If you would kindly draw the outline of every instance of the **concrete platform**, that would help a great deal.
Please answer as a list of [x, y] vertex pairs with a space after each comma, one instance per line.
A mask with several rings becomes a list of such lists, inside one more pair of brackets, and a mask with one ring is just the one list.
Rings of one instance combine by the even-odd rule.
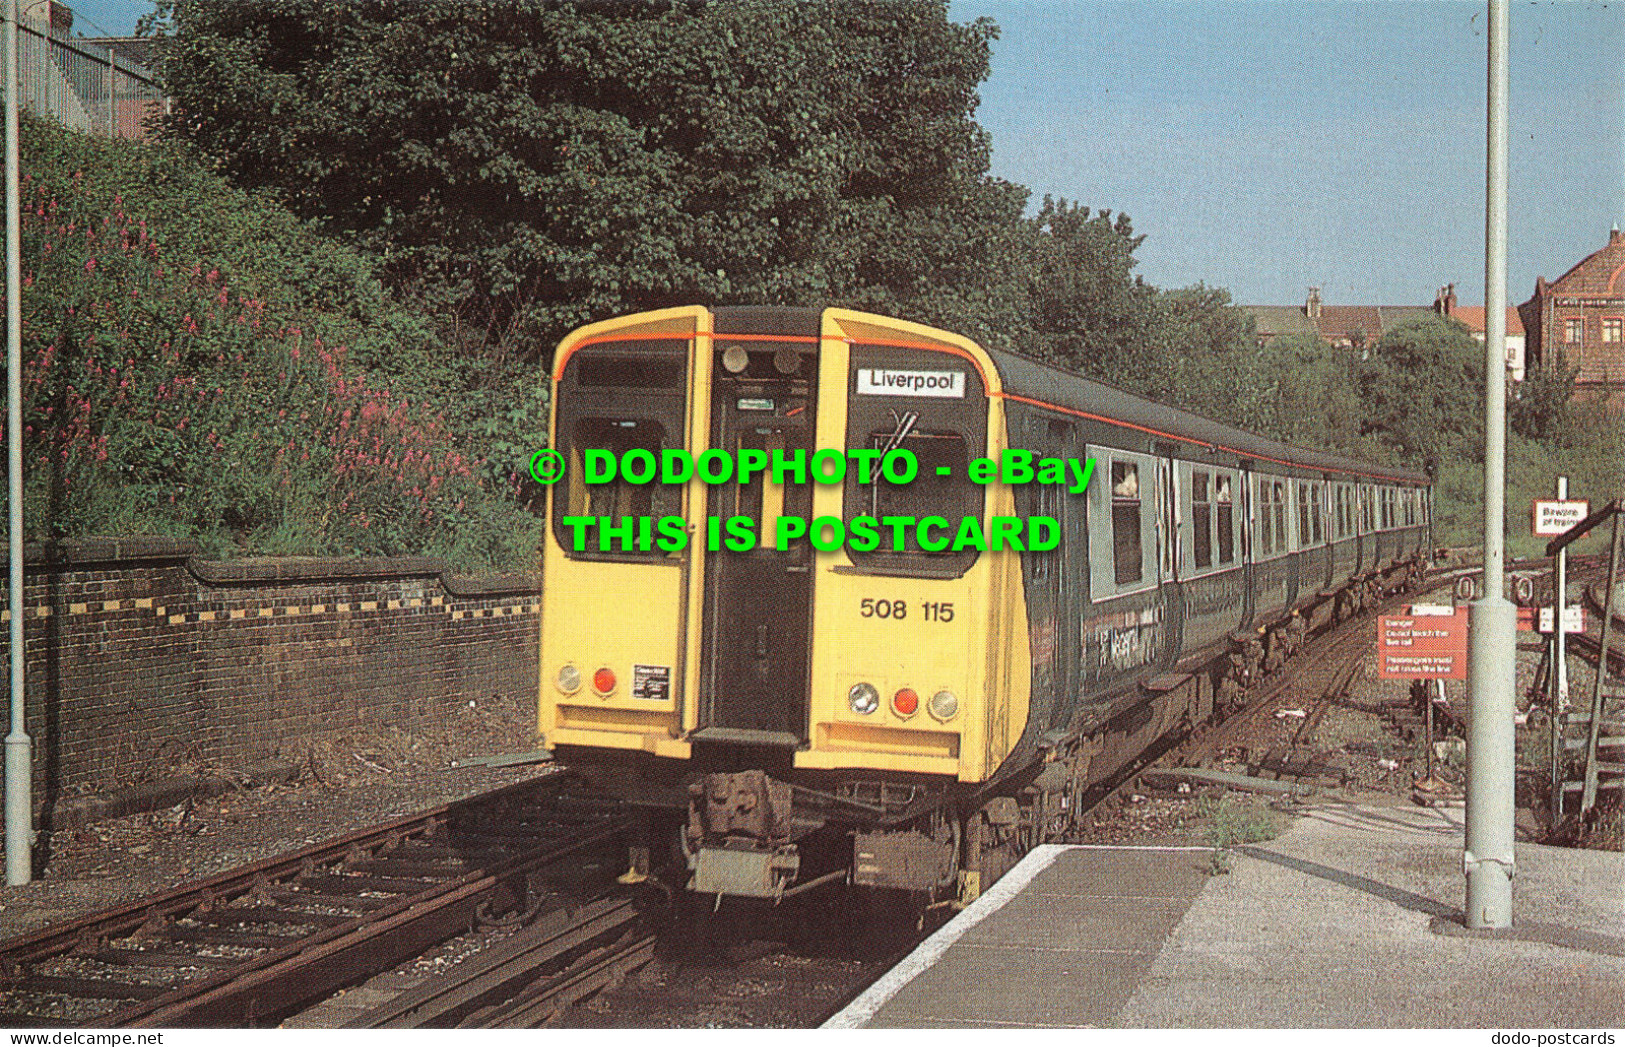
[[1518, 845], [1513, 929], [1497, 934], [1467, 932], [1459, 920], [1464, 895], [1462, 810], [1330, 805], [1312, 808], [1278, 839], [1232, 850], [1227, 874], [1213, 875], [1210, 849], [1042, 846], [824, 1027], [1080, 1027], [1617, 1028], [1625, 1025], [1625, 854]]

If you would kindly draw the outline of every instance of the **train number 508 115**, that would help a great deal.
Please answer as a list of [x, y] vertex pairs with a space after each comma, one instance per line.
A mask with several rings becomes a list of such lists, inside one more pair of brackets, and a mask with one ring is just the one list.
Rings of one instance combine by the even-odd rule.
[[907, 602], [903, 600], [890, 600], [866, 598], [861, 600], [860, 607], [861, 616], [867, 618], [873, 617], [885, 619], [905, 619], [907, 615]]

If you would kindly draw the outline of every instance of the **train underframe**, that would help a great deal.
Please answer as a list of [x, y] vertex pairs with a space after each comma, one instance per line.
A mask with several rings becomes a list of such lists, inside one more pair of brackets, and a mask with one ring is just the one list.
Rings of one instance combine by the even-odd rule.
[[696, 747], [694, 759], [678, 767], [629, 753], [618, 765], [599, 765], [588, 772], [602, 790], [621, 796], [645, 814], [644, 842], [633, 846], [625, 883], [652, 877], [701, 895], [738, 896], [781, 901], [832, 883], [911, 892], [932, 903], [965, 906], [1037, 844], [1066, 836], [1101, 795], [1202, 724], [1241, 708], [1249, 687], [1296, 655], [1315, 630], [1373, 608], [1385, 596], [1414, 588], [1425, 572], [1425, 560], [1417, 556], [1324, 592], [1279, 620], [1231, 637], [1226, 648], [1193, 656], [1171, 672], [1141, 682], [1105, 720], [1076, 724], [1042, 738], [1036, 759], [988, 783], [966, 784], [926, 775], [884, 775], [871, 771], [823, 772], [794, 771], [787, 752]]

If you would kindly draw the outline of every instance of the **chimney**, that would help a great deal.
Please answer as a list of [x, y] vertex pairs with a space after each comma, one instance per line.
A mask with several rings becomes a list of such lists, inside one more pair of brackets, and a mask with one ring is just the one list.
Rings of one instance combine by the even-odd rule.
[[1612, 226], [1610, 235], [1609, 244], [1614, 245], [1620, 243], [1622, 239], [1622, 235], [1617, 223]]
[[1445, 316], [1451, 316], [1455, 313], [1457, 306], [1457, 297], [1454, 288], [1454, 284], [1452, 283], [1447, 285], [1446, 305]]
[[1321, 315], [1321, 299], [1320, 294], [1321, 288], [1317, 286], [1310, 287], [1305, 309], [1306, 314], [1309, 318], [1318, 320]]

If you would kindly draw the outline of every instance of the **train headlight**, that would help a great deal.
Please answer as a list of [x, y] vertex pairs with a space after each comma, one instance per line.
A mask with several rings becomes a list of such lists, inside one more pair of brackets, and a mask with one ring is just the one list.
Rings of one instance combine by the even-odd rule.
[[916, 692], [910, 688], [905, 687], [895, 693], [891, 703], [893, 711], [899, 716], [905, 719], [911, 717], [919, 710], [919, 698]]
[[727, 347], [723, 352], [722, 363], [725, 370], [732, 374], [737, 374], [745, 370], [749, 364], [749, 356], [747, 351], [743, 346], [735, 344]]
[[615, 690], [617, 681], [614, 673], [609, 667], [602, 667], [595, 671], [592, 681], [594, 690], [600, 695], [607, 696]]
[[556, 679], [556, 686], [563, 694], [571, 694], [579, 690], [582, 684], [581, 674], [578, 668], [572, 664], [567, 663], [559, 669]]
[[879, 707], [880, 697], [878, 690], [872, 685], [866, 682], [862, 682], [851, 686], [848, 695], [849, 708], [854, 712], [863, 715], [873, 714]]
[[959, 710], [959, 700], [953, 692], [946, 690], [940, 690], [933, 695], [928, 703], [928, 710], [933, 717], [940, 721], [946, 722], [956, 716]]

